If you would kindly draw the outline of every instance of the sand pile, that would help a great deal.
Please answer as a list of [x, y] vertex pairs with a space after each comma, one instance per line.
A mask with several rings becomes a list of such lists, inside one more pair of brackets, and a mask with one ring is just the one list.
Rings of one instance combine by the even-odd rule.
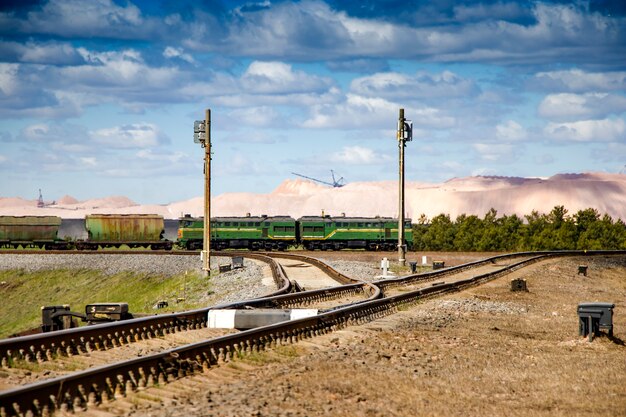
[[[560, 205], [565, 206], [571, 215], [580, 209], [595, 208], [602, 214], [607, 213], [613, 218], [626, 220], [626, 175], [599, 173], [578, 174], [560, 174], [546, 179], [510, 177], [477, 177], [455, 178], [440, 184], [407, 181], [405, 210], [408, 216], [417, 219], [423, 214], [430, 218], [442, 213], [449, 214], [453, 219], [460, 214], [477, 215], [481, 217], [493, 207], [501, 215], [515, 214], [522, 216], [534, 210], [545, 214]], [[384, 216], [397, 217], [398, 197], [398, 186], [396, 181], [366, 182], [351, 183], [339, 188], [333, 188], [302, 179], [284, 180], [273, 192], [267, 194], [245, 193], [226, 193], [212, 198], [212, 216], [244, 216], [248, 213], [255, 215], [290, 215], [296, 218], [305, 215], [318, 215], [322, 212], [332, 215], [365, 216]], [[67, 218], [81, 218], [90, 213], [154, 213], [173, 219], [187, 213], [197, 217], [203, 215], [203, 196], [167, 205], [139, 205], [126, 197], [117, 196], [80, 202], [66, 195], [55, 204], [42, 209], [36, 207], [36, 201], [17, 198], [0, 198], [0, 215], [55, 215]]]

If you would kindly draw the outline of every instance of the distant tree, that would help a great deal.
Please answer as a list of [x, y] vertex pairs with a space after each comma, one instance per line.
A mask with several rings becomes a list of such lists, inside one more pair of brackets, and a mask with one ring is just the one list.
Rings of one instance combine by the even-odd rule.
[[497, 217], [497, 211], [492, 207], [485, 215], [482, 221], [482, 230], [480, 239], [478, 239], [476, 249], [479, 251], [499, 251], [502, 245], [503, 237], [501, 234], [500, 221]]
[[428, 219], [426, 215], [422, 213], [418, 218], [417, 223], [413, 223], [412, 230], [413, 228], [413, 247], [415, 251], [422, 250], [426, 250], [424, 239], [424, 235], [427, 231], [429, 227], [428, 223]]
[[414, 233], [414, 246], [416, 250], [500, 251], [526, 251], [584, 249], [593, 250], [626, 249], [626, 224], [620, 219], [614, 221], [607, 213], [601, 217], [597, 210], [590, 208], [579, 211], [572, 216], [568, 216], [568, 210], [563, 206], [555, 206], [547, 215], [534, 211], [524, 217], [525, 221], [517, 215], [498, 217], [495, 209], [490, 209], [482, 219], [474, 215], [460, 214], [453, 223], [448, 215], [440, 214], [429, 221], [423, 213], [413, 227]]
[[548, 216], [548, 227], [542, 232], [543, 234], [547, 233], [551, 235], [551, 245], [546, 249], [555, 250], [571, 250], [576, 248], [577, 240], [577, 229], [574, 221], [571, 217], [567, 216], [567, 209], [563, 206], [555, 206]]
[[524, 250], [532, 251], [545, 250], [548, 245], [547, 242], [543, 242], [543, 237], [540, 236], [541, 232], [545, 229], [548, 223], [546, 216], [541, 214], [538, 211], [534, 210], [529, 215], [525, 215], [526, 222], [526, 226], [523, 230], [522, 237], [522, 246]]
[[468, 216], [464, 214], [460, 214], [455, 221], [456, 225], [456, 234], [454, 238], [454, 246], [457, 251], [476, 251], [478, 246], [478, 241], [480, 240], [482, 233], [482, 221], [477, 216], [473, 215]]
[[506, 251], [519, 251], [523, 250], [522, 242], [523, 220], [515, 214], [508, 216], [504, 215], [499, 224], [500, 226], [500, 234], [502, 238], [499, 250]]
[[454, 244], [455, 226], [448, 215], [441, 214], [433, 218], [427, 230], [422, 236], [424, 249], [426, 250], [441, 251], [448, 251], [455, 250]]

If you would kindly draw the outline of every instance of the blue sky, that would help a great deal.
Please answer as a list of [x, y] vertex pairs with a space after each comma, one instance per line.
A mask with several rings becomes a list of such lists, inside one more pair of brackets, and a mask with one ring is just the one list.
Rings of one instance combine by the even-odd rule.
[[203, 195], [202, 150], [193, 140], [193, 120], [204, 118], [204, 109], [212, 109], [213, 192], [269, 192], [294, 172], [329, 181], [331, 168], [349, 182], [397, 179], [397, 145], [395, 133], [399, 107], [414, 124], [414, 139], [406, 148], [408, 181], [435, 182], [469, 175], [550, 176], [557, 173], [590, 171], [619, 172], [626, 164], [626, 6], [622, 1], [561, 2], [339, 1], [222, 1], [4, 0], [0, 10], [0, 196], [36, 198], [40, 187], [48, 201], [69, 194], [81, 200], [123, 194], [140, 203], [167, 203]]

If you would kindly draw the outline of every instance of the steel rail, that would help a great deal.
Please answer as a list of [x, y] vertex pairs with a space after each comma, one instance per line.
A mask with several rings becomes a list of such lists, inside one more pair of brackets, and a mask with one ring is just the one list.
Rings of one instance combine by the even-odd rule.
[[[0, 339], [0, 367], [8, 367], [13, 360], [18, 359], [29, 361], [39, 361], [50, 360], [53, 356], [70, 355], [93, 349], [100, 350], [122, 345], [144, 339], [162, 336], [166, 334], [206, 327], [207, 314], [211, 307], [183, 312], [149, 316], [134, 319], [64, 330], [5, 339]], [[280, 265], [272, 259], [259, 254], [248, 254], [244, 256], [264, 261], [270, 265], [273, 277], [278, 289], [266, 297], [271, 298], [291, 291], [291, 283]], [[254, 304], [254, 299], [247, 302]]]
[[[150, 316], [110, 323], [18, 337], [0, 340], [0, 367], [8, 367], [17, 359], [42, 362], [57, 356], [67, 356], [95, 350], [103, 350], [146, 339], [162, 336], [166, 334], [206, 327], [208, 311], [212, 309], [256, 308], [291, 308], [299, 306], [308, 306], [321, 302], [348, 296], [364, 296], [364, 301], [381, 297], [381, 290], [374, 285], [349, 278], [315, 258], [292, 256], [292, 258], [313, 263], [337, 279], [359, 283], [330, 288], [295, 293], [291, 293], [291, 284], [281, 265], [265, 253], [227, 252], [229, 256], [243, 256], [263, 261], [270, 264], [278, 290], [263, 297], [177, 313]], [[215, 252], [216, 256], [225, 256], [225, 252]]]
[[339, 329], [351, 324], [359, 324], [396, 312], [400, 306], [419, 302], [425, 298], [460, 290], [496, 278], [543, 259], [549, 258], [551, 254], [543, 253], [506, 266], [498, 270], [452, 283], [436, 285], [385, 298], [381, 298], [341, 308], [312, 317], [262, 327], [220, 337], [180, 347], [156, 354], [95, 368], [5, 391], [0, 393], [0, 416], [16, 416], [31, 413], [35, 415], [48, 415], [54, 410], [89, 406], [110, 400], [119, 395], [126, 395], [132, 391], [182, 377], [250, 352], [263, 350], [277, 345], [288, 344]]

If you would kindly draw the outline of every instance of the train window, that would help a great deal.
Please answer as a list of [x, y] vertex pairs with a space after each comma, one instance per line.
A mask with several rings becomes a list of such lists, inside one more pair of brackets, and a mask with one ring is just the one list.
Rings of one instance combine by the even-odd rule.
[[349, 226], [350, 227], [352, 228], [357, 227], [357, 224], [355, 223], [350, 223]]
[[252, 222], [248, 222], [247, 225], [249, 227], [251, 227], [255, 224]]
[[411, 222], [405, 222], [405, 227], [407, 228], [411, 228]]
[[264, 226], [269, 227], [270, 225], [270, 223], [268, 222], [264, 222]]
[[322, 226], [315, 226], [313, 229], [314, 232], [324, 232], [324, 227]]
[[310, 226], [303, 226], [303, 232], [312, 232], [314, 229], [314, 227]]
[[285, 227], [283, 226], [275, 226], [274, 229], [275, 232], [283, 232], [285, 231]]
[[366, 227], [371, 228], [369, 227], [373, 227], [373, 224], [371, 223], [366, 223]]
[[364, 224], [362, 223], [358, 223], [358, 227], [362, 228]]
[[256, 227], [260, 227], [260, 222], [255, 222], [254, 225]]
[[225, 221], [224, 226], [229, 227], [230, 227], [231, 223], [230, 222], [226, 222]]
[[285, 231], [290, 232], [294, 232], [295, 230], [295, 226], [286, 226], [285, 229]]

